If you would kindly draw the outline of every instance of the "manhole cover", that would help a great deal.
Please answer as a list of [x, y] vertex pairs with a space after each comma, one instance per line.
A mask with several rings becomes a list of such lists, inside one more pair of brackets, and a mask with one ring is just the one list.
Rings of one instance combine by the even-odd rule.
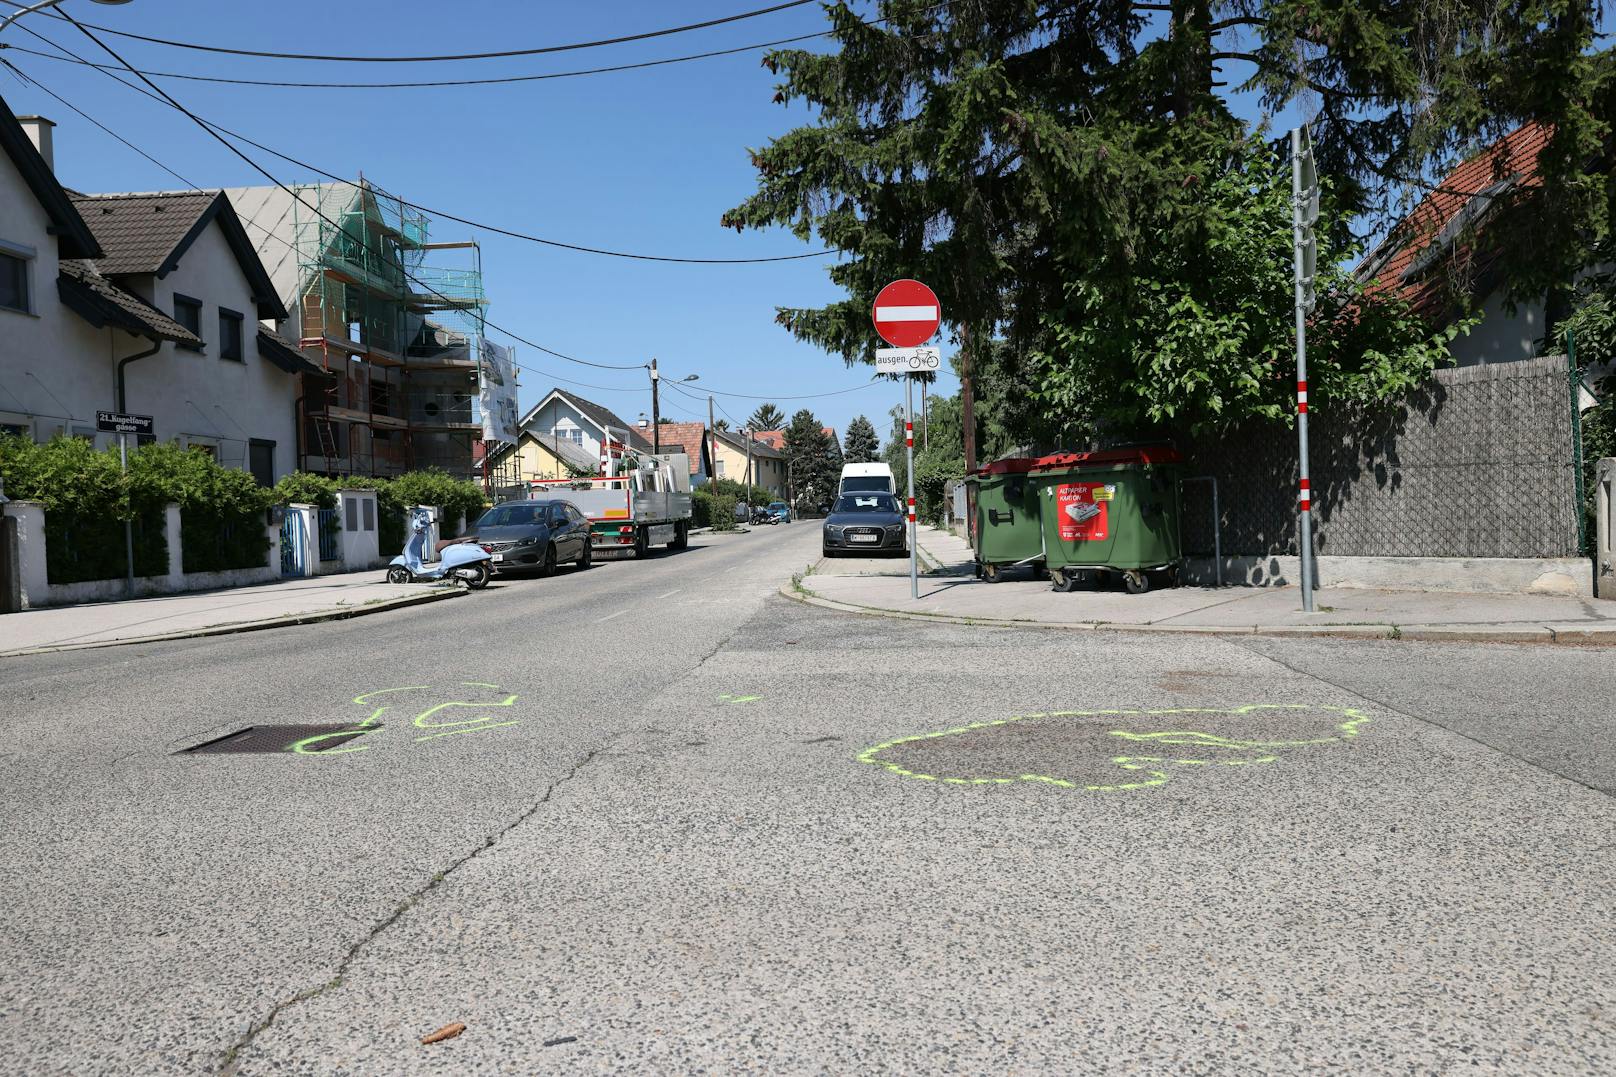
[[316, 754], [342, 745], [353, 739], [381, 728], [377, 725], [358, 729], [346, 724], [291, 724], [287, 725], [263, 725], [244, 728], [181, 751], [174, 754], [250, 753], [289, 753], [297, 743], [319, 735], [321, 739], [304, 750]]

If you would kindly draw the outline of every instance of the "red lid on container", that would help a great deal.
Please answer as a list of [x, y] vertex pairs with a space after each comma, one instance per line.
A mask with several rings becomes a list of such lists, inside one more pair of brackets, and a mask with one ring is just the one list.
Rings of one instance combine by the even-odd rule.
[[1033, 463], [1033, 470], [1052, 470], [1091, 466], [1106, 466], [1124, 464], [1150, 465], [1182, 463], [1183, 456], [1170, 445], [1126, 447], [1075, 453], [1058, 453], [1040, 458]]
[[1038, 458], [1022, 457], [1010, 457], [995, 461], [977, 469], [973, 474], [979, 476], [1013, 474], [1023, 474], [1038, 466], [1040, 462]]

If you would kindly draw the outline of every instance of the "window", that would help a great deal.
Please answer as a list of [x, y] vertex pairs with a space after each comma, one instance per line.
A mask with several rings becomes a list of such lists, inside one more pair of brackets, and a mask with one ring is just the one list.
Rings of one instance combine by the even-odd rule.
[[[174, 298], [174, 317], [177, 322], [201, 339], [201, 321], [202, 305], [200, 301], [176, 294]], [[194, 350], [201, 350], [194, 345], [179, 345]]]
[[31, 313], [29, 286], [29, 259], [6, 250], [0, 250], [0, 307], [25, 313]]
[[242, 314], [219, 308], [219, 358], [244, 363], [243, 348], [243, 329], [244, 319]]
[[268, 487], [274, 485], [274, 458], [275, 442], [257, 439], [252, 439], [249, 443], [249, 470], [260, 487]]
[[725, 476], [725, 463], [724, 459], [720, 458], [716, 460], [716, 474], [719, 478]]

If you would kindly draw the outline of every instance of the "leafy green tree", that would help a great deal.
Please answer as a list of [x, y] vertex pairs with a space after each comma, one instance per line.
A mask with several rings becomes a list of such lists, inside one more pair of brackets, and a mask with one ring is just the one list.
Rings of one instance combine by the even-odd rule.
[[769, 431], [781, 429], [785, 426], [786, 416], [773, 403], [764, 403], [757, 408], [748, 419], [747, 426], [753, 431]]
[[793, 501], [806, 499], [811, 508], [818, 508], [828, 504], [835, 494], [839, 484], [840, 470], [840, 451], [833, 438], [826, 433], [819, 419], [807, 408], [795, 413], [785, 431], [785, 451]]
[[860, 463], [871, 462], [879, 459], [879, 438], [873, 425], [867, 417], [860, 415], [851, 420], [843, 437], [844, 459], [846, 463]]
[[[1275, 107], [1308, 92], [1322, 102], [1316, 127], [1330, 201], [1321, 225], [1321, 266], [1354, 260], [1353, 220], [1387, 221], [1448, 164], [1522, 121], [1546, 123], [1552, 132], [1542, 186], [1510, 195], [1560, 213], [1499, 266], [1517, 294], [1569, 279], [1592, 239], [1606, 233], [1615, 190], [1610, 159], [1611, 55], [1593, 36], [1593, 2], [1417, 0], [1170, 0], [1166, 4], [1001, 0], [945, 5], [916, 0], [879, 3], [880, 24], [863, 22], [845, 2], [827, 7], [837, 51], [779, 50], [765, 60], [781, 77], [776, 100], [814, 109], [816, 119], [753, 151], [759, 190], [722, 219], [736, 229], [780, 226], [845, 253], [827, 272], [848, 298], [817, 309], [781, 309], [778, 320], [793, 334], [857, 363], [873, 360], [868, 310], [877, 288], [897, 276], [919, 277], [938, 291], [967, 391], [993, 363], [1032, 377], [1028, 411], [1001, 405], [999, 420], [1035, 431], [1155, 424], [1189, 429], [1288, 415], [1281, 346], [1290, 331], [1287, 165], [1226, 104], [1224, 83], [1254, 86]], [[1334, 272], [1320, 300], [1315, 404], [1391, 398], [1428, 372], [1446, 341], [1399, 306]], [[979, 428], [969, 395], [961, 402], [974, 438]], [[1083, 348], [1103, 336], [1101, 355]]]

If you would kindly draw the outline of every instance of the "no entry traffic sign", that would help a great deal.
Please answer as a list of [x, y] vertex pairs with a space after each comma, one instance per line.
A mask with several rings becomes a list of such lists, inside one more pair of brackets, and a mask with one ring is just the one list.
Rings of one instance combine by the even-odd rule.
[[940, 303], [934, 292], [920, 281], [903, 279], [888, 284], [876, 296], [872, 314], [877, 333], [887, 342], [897, 348], [911, 348], [925, 343], [936, 333], [941, 319]]

